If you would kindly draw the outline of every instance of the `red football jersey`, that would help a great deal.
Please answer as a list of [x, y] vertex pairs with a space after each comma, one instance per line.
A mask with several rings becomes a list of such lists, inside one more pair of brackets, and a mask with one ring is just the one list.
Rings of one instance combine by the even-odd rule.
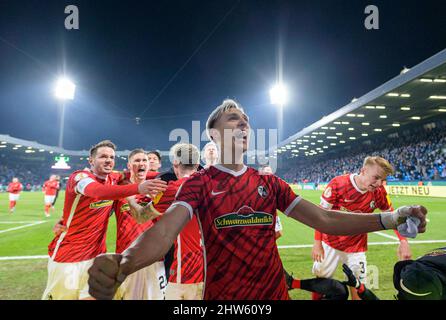
[[87, 185], [78, 186], [80, 181], [93, 180], [105, 185], [116, 185], [121, 178], [120, 174], [110, 173], [105, 180], [100, 179], [87, 169], [74, 172], [69, 178], [66, 187], [63, 215], [63, 225], [67, 227], [67, 231], [55, 237], [49, 245], [49, 255], [55, 262], [78, 262], [92, 259], [98, 255], [106, 252], [106, 231], [108, 222], [113, 206], [113, 201], [109, 200], [101, 200], [84, 196], [79, 190], [79, 187], [84, 189]]
[[[129, 247], [139, 236], [143, 232], [153, 226], [153, 221], [148, 221], [139, 225], [131, 215], [129, 210], [129, 206], [126, 200], [122, 198], [122, 200], [115, 201], [114, 207], [114, 211], [116, 216], [117, 222], [116, 253], [121, 253]], [[138, 204], [144, 206], [152, 200], [146, 196], [142, 195], [136, 195], [136, 199]]]
[[[330, 181], [321, 197], [321, 206], [328, 209], [338, 210], [348, 212], [372, 214], [375, 209], [386, 211], [392, 208], [390, 200], [384, 187], [382, 186], [378, 188], [373, 192], [365, 191], [361, 191], [356, 184], [354, 180], [355, 174], [348, 174], [335, 177]], [[352, 236], [337, 236], [322, 234], [322, 240], [331, 247], [344, 252], [365, 252], [367, 249], [367, 234], [363, 234]]]
[[[188, 284], [203, 282], [204, 280], [204, 267], [203, 248], [201, 240], [201, 234], [196, 216], [186, 225], [177, 237], [175, 244], [174, 255], [170, 271], [169, 282]], [[165, 212], [175, 199], [175, 197], [180, 187], [188, 178], [184, 178], [174, 181], [170, 181], [166, 190], [155, 207], [155, 208], [161, 212]]]
[[8, 192], [14, 194], [18, 194], [22, 191], [23, 187], [21, 183], [19, 182], [12, 182], [8, 185], [7, 190]]
[[46, 196], [52, 196], [56, 195], [57, 191], [59, 188], [59, 182], [56, 180], [50, 181], [52, 180], [48, 180], [44, 183], [43, 188], [44, 192]]
[[260, 175], [257, 170], [245, 166], [242, 170], [235, 172], [220, 165], [216, 165], [200, 171], [189, 178], [181, 187], [173, 205], [182, 205], [189, 209], [191, 216], [195, 213], [198, 219], [203, 236], [205, 251], [205, 278], [204, 299], [215, 299], [232, 300], [251, 299], [266, 300], [289, 299], [288, 291], [283, 273], [283, 268], [275, 241], [275, 231], [276, 211], [280, 210], [286, 214], [290, 212], [300, 200], [294, 193], [286, 182], [273, 175]]

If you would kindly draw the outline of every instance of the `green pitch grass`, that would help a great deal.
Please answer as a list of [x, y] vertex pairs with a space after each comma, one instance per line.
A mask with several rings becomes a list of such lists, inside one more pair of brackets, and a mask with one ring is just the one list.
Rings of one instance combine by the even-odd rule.
[[[48, 219], [44, 216], [43, 199], [43, 193], [35, 193], [22, 193], [15, 212], [10, 214], [8, 208], [8, 194], [0, 193], [0, 299], [40, 299], [46, 284], [47, 276], [46, 259], [18, 259], [17, 257], [47, 255], [47, 246], [52, 239], [52, 227], [61, 215], [64, 193], [60, 194], [55, 210]], [[419, 244], [411, 244], [413, 257], [417, 257], [434, 248], [446, 246], [446, 235], [444, 231], [446, 226], [446, 199], [433, 198], [405, 197], [393, 197], [394, 206], [413, 204], [424, 204], [428, 209], [430, 222], [426, 233], [419, 236], [416, 240], [444, 240], [444, 243]], [[370, 245], [367, 255], [368, 263], [374, 271], [378, 270], [378, 281], [374, 284], [380, 286], [373, 291], [382, 299], [393, 299], [394, 291], [392, 284], [392, 274], [393, 266], [397, 259], [396, 254], [397, 244], [388, 245]], [[283, 248], [279, 250], [285, 268], [299, 278], [311, 278], [311, 248]], [[313, 245], [313, 231], [309, 228], [280, 214], [283, 226], [283, 237], [278, 240], [278, 246], [293, 245]], [[113, 252], [115, 247], [116, 231], [115, 218], [111, 216], [107, 238], [108, 251]], [[319, 203], [320, 191], [295, 191], [314, 203]], [[293, 289], [290, 293], [293, 299], [310, 299], [310, 293]], [[390, 242], [395, 241], [372, 233], [369, 237], [369, 243], [378, 242]], [[343, 279], [342, 273], [339, 269], [336, 275], [337, 279]], [[16, 257], [12, 260], [4, 260], [3, 257]], [[386, 231], [387, 235], [394, 236], [394, 232]]]

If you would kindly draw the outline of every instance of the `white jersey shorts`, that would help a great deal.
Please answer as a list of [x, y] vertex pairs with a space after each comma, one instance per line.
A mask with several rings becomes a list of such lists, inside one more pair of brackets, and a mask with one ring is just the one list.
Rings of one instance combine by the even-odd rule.
[[44, 199], [45, 204], [51, 204], [52, 206], [53, 201], [54, 203], [55, 195], [51, 196], [46, 195], [45, 194]]
[[20, 196], [20, 194], [17, 194], [9, 193], [9, 201], [15, 201], [19, 200]]
[[364, 284], [366, 280], [367, 264], [366, 256], [365, 252], [351, 253], [341, 251], [333, 248], [328, 245], [322, 241], [322, 245], [324, 250], [324, 259], [320, 262], [314, 262], [312, 272], [316, 277], [325, 278], [332, 278], [334, 275], [339, 264], [346, 263], [353, 272], [358, 279]]
[[202, 300], [203, 292], [203, 282], [190, 284], [186, 284], [169, 282], [167, 286], [166, 293], [166, 300]]
[[47, 285], [41, 300], [71, 300], [92, 299], [88, 292], [88, 270], [93, 263], [94, 259], [73, 263], [58, 263], [49, 258], [48, 265], [48, 276]]
[[165, 272], [164, 262], [160, 261], [161, 262], [156, 262], [149, 266], [139, 270], [129, 275], [118, 289], [114, 299], [117, 300], [164, 300], [167, 283]]

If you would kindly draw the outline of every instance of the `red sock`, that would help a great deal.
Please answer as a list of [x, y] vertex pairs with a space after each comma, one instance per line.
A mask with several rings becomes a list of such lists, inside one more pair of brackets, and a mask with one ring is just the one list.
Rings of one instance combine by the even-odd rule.
[[10, 201], [9, 205], [9, 209], [13, 209], [15, 207], [16, 203], [16, 201]]
[[312, 300], [322, 300], [322, 296], [323, 297], [321, 294], [314, 292], [312, 292]]
[[51, 207], [51, 204], [46, 204], [45, 207], [45, 213], [48, 214], [49, 214], [49, 211]]
[[300, 287], [300, 280], [296, 279], [294, 279], [291, 286], [293, 289], [300, 289], [301, 285]]

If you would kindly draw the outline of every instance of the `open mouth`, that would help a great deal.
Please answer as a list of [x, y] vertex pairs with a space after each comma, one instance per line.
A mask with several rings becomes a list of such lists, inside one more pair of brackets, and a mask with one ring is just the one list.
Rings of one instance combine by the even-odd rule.
[[139, 170], [138, 168], [138, 173], [141, 173], [146, 171], [145, 168], [140, 168]]

